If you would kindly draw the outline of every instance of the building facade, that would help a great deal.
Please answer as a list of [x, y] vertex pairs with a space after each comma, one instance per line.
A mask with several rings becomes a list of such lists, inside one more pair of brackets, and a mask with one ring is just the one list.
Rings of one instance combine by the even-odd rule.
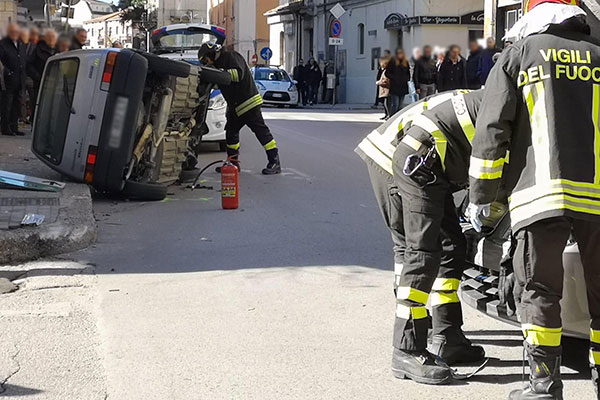
[[157, 26], [160, 27], [172, 24], [183, 23], [207, 23], [207, 5], [206, 0], [149, 0], [150, 8], [156, 12]]
[[261, 49], [269, 46], [270, 42], [269, 27], [265, 13], [279, 5], [279, 0], [209, 0], [209, 19], [211, 24], [217, 25], [222, 27], [226, 30], [227, 36], [226, 47], [237, 51], [244, 56], [249, 64], [251, 64], [253, 56], [260, 54]]
[[[17, 2], [14, 0], [0, 0], [0, 27], [5, 28], [9, 22], [17, 22]], [[5, 32], [0, 32], [2, 34]]]
[[122, 12], [115, 12], [104, 16], [97, 17], [88, 21], [85, 21], [83, 25], [88, 33], [88, 43], [87, 48], [93, 49], [100, 48], [107, 48], [112, 47], [114, 43], [118, 41], [126, 48], [132, 48], [134, 32], [131, 21], [122, 21], [121, 16]]
[[[460, 45], [466, 55], [469, 40], [483, 37], [484, 10], [482, 0], [429, 0], [425, 1], [407, 0], [303, 0], [291, 1], [281, 0], [278, 7], [266, 13], [270, 27], [270, 43], [274, 53], [273, 63], [281, 64], [290, 72], [299, 60], [314, 57], [322, 64], [326, 61], [336, 62], [339, 75], [338, 101], [350, 103], [368, 103], [374, 101], [375, 93], [374, 85], [377, 69], [377, 60], [385, 49], [393, 50], [402, 46], [409, 55], [413, 48], [427, 44], [445, 47], [455, 44]], [[339, 19], [343, 44], [339, 46], [329, 46], [329, 39], [332, 35], [332, 24], [335, 19], [330, 10], [337, 3], [341, 4], [346, 11]]]
[[116, 11], [114, 5], [108, 1], [90, 0], [83, 0], [78, 2], [74, 5], [69, 5], [69, 1], [63, 1], [59, 11], [61, 24], [63, 25], [67, 23], [72, 27], [83, 27], [84, 23], [85, 22], [101, 16], [110, 14]]

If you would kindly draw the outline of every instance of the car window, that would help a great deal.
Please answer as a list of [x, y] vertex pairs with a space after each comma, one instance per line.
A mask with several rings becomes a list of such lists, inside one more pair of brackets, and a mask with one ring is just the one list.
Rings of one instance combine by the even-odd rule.
[[212, 42], [216, 42], [216, 36], [206, 33], [195, 32], [188, 30], [179, 30], [175, 31], [171, 31], [166, 35], [159, 39], [159, 47], [164, 48], [199, 48], [203, 43]]
[[61, 162], [72, 109], [79, 64], [79, 58], [70, 58], [53, 61], [48, 64], [40, 93], [38, 109], [36, 113], [35, 130], [33, 147], [36, 152], [52, 163], [57, 164]]
[[268, 81], [272, 81], [289, 82], [291, 81], [288, 75], [285, 71], [276, 69], [255, 69], [255, 80]]

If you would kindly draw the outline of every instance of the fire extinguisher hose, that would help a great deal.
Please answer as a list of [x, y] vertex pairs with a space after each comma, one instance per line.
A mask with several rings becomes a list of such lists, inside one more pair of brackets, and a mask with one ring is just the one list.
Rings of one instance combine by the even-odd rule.
[[194, 190], [197, 186], [197, 182], [202, 174], [204, 172], [213, 165], [221, 163], [221, 164], [225, 162], [224, 160], [217, 160], [205, 166], [198, 174], [194, 180], [191, 186], [190, 185], [191, 190]]

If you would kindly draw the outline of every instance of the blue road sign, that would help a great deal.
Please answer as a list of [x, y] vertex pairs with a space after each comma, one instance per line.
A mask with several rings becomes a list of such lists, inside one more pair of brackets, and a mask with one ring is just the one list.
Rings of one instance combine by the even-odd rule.
[[268, 47], [265, 47], [260, 51], [260, 55], [263, 60], [267, 61], [271, 59], [273, 55], [273, 54], [272, 50]]
[[331, 37], [335, 37], [336, 38], [340, 37], [342, 31], [342, 27], [341, 20], [340, 22], [337, 18], [336, 20], [332, 21], [331, 28]]

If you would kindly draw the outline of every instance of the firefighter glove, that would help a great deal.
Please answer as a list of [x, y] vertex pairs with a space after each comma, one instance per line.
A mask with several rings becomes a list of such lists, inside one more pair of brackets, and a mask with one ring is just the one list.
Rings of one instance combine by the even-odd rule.
[[478, 232], [482, 232], [483, 226], [483, 218], [491, 216], [490, 215], [491, 204], [485, 204], [481, 205], [470, 203], [467, 208], [465, 212], [465, 216], [469, 219], [474, 228]]

